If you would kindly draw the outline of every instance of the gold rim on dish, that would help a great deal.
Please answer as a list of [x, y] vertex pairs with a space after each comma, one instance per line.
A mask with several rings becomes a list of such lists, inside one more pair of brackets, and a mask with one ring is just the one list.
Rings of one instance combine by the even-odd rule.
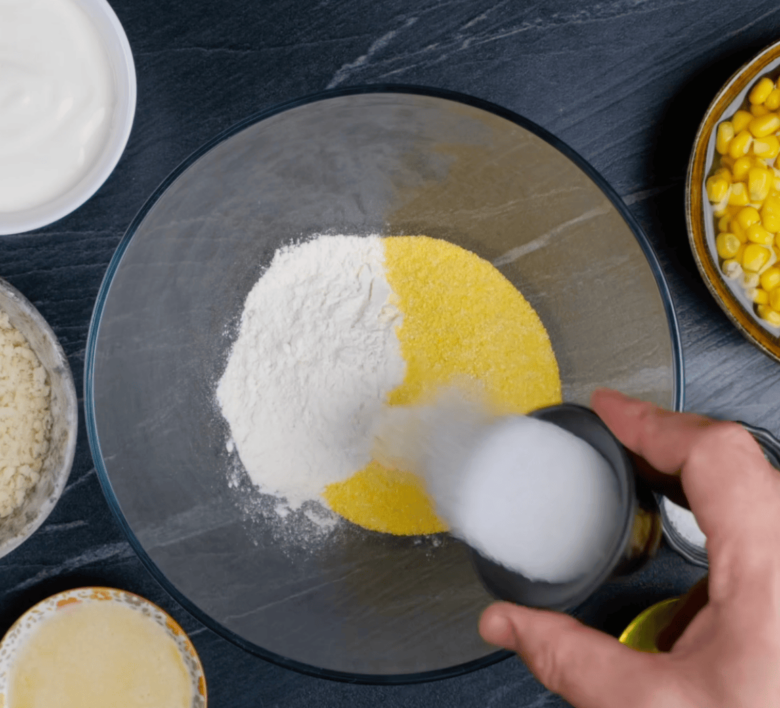
[[742, 334], [769, 356], [780, 363], [780, 339], [762, 326], [754, 312], [747, 310], [730, 289], [721, 273], [716, 257], [707, 244], [702, 184], [704, 180], [708, 144], [717, 124], [740, 93], [753, 83], [757, 77], [767, 70], [767, 66], [780, 58], [780, 40], [769, 46], [737, 70], [723, 86], [710, 104], [700, 125], [694, 141], [694, 148], [689, 162], [686, 183], [686, 220], [690, 244], [698, 268], [708, 289], [725, 313]]

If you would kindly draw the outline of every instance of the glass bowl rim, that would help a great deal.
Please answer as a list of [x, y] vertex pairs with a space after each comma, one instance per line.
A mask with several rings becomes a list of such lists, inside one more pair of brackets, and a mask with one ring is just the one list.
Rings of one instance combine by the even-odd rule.
[[284, 657], [261, 647], [237, 635], [199, 608], [174, 586], [146, 552], [122, 513], [118, 500], [113, 490], [101, 452], [94, 407], [94, 376], [95, 356], [101, 321], [111, 284], [127, 247], [147, 214], [166, 191], [190, 166], [216, 146], [252, 125], [292, 109], [335, 98], [371, 94], [394, 94], [423, 96], [467, 105], [503, 118], [537, 136], [564, 155], [585, 173], [607, 197], [631, 230], [647, 261], [655, 280], [666, 314], [672, 348], [673, 370], [673, 410], [682, 410], [684, 403], [684, 368], [679, 326], [670, 291], [656, 254], [638, 222], [617, 193], [595, 169], [573, 149], [542, 127], [515, 112], [490, 102], [459, 92], [417, 85], [382, 83], [326, 90], [288, 101], [254, 113], [213, 137], [181, 162], [160, 184], [137, 213], [114, 252], [100, 287], [90, 323], [85, 354], [84, 398], [86, 425], [89, 443], [98, 477], [109, 507], [145, 567], [170, 595], [205, 626], [223, 638], [252, 654], [284, 668], [315, 677], [354, 684], [389, 685], [407, 685], [451, 678], [492, 665], [514, 654], [505, 650], [499, 650], [478, 659], [442, 669], [418, 673], [398, 674], [355, 674], [316, 667]]

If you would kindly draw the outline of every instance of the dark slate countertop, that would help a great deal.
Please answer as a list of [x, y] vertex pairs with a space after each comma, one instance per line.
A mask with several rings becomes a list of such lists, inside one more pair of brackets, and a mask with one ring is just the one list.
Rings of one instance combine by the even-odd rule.
[[[354, 0], [219, 0], [111, 0], [132, 45], [138, 80], [138, 109], [129, 145], [115, 172], [88, 203], [61, 221], [32, 233], [0, 237], [0, 274], [25, 294], [49, 321], [68, 355], [81, 401], [86, 338], [93, 304], [108, 263], [127, 226], [152, 191], [186, 157], [211, 137], [252, 113], [323, 89], [369, 83], [406, 83], [455, 90], [497, 103], [530, 119], [562, 139], [600, 171], [635, 214], [659, 254], [680, 321], [686, 373], [686, 409], [745, 421], [780, 434], [780, 368], [736, 333], [702, 284], [690, 253], [684, 222], [684, 178], [697, 123], [719, 87], [747, 59], [780, 36], [780, 7], [770, 0], [723, 4], [704, 0], [553, 0], [544, 3], [483, 0], [388, 0], [380, 4]], [[211, 706], [427, 706], [533, 707], [561, 705], [514, 658], [456, 679], [411, 686], [356, 686], [300, 675], [245, 653], [194, 620], [159, 586], [136, 557], [104, 501], [82, 425], [74, 467], [65, 493], [45, 525], [24, 545], [0, 561], [0, 633], [29, 606], [55, 592], [85, 584], [116, 586], [144, 595], [170, 612], [189, 631], [205, 665]], [[646, 592], [629, 607], [615, 608], [614, 630], [651, 602], [679, 591], [693, 578], [691, 568], [666, 550], [647, 577]]]

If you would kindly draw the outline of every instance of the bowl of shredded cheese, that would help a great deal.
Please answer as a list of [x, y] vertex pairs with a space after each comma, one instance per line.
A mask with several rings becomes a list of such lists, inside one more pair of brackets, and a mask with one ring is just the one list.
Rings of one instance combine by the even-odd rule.
[[0, 558], [12, 551], [30, 536], [45, 520], [56, 504], [65, 486], [74, 459], [77, 428], [77, 403], [75, 389], [68, 362], [54, 333], [35, 307], [18, 290], [0, 278]]
[[724, 312], [745, 337], [771, 357], [780, 361], [780, 187], [780, 41], [763, 50], [738, 70], [726, 83], [711, 102], [699, 127], [689, 165], [686, 188], [686, 213], [689, 237], [697, 265], [706, 285]]
[[478, 617], [490, 600], [472, 566], [468, 547], [453, 536], [416, 471], [381, 457], [375, 427], [386, 411], [425, 406], [451, 387], [481, 403], [492, 415], [517, 415], [564, 401], [586, 404], [595, 387], [610, 386], [674, 409], [682, 406], [682, 375], [679, 341], [671, 299], [651, 247], [620, 199], [583, 160], [543, 130], [509, 111], [461, 95], [413, 87], [370, 87], [335, 91], [251, 117], [206, 145], [163, 184], [131, 225], [110, 266], [95, 307], [87, 346], [85, 404], [90, 445], [105, 495], [141, 558], [171, 593], [205, 623], [246, 650], [291, 668], [342, 680], [398, 683], [455, 675], [504, 657], [478, 637]]

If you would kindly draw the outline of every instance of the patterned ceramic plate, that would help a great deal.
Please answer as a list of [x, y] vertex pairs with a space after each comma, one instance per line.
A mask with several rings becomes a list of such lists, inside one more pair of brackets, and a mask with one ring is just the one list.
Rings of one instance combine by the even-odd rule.
[[40, 625], [64, 607], [79, 603], [108, 602], [120, 603], [140, 613], [156, 622], [175, 641], [191, 681], [193, 698], [191, 704], [192, 708], [207, 708], [207, 693], [204, 672], [199, 658], [189, 638], [176, 621], [160, 608], [142, 597], [122, 590], [100, 587], [86, 587], [66, 591], [56, 594], [32, 607], [15, 622], [0, 642], [0, 708], [11, 708], [7, 701], [11, 665], [22, 645]]
[[754, 313], [753, 303], [748, 300], [739, 284], [726, 280], [721, 273], [715, 248], [716, 227], [712, 207], [704, 195], [704, 183], [712, 167], [715, 156], [715, 141], [717, 124], [733, 115], [742, 104], [748, 92], [760, 77], [767, 75], [775, 79], [780, 72], [780, 42], [776, 42], [765, 49], [738, 70], [721, 89], [708, 108], [696, 136], [688, 170], [686, 189], [686, 215], [689, 238], [696, 262], [705, 283], [723, 310], [744, 336], [773, 358], [780, 361], [780, 328], [772, 326]]

